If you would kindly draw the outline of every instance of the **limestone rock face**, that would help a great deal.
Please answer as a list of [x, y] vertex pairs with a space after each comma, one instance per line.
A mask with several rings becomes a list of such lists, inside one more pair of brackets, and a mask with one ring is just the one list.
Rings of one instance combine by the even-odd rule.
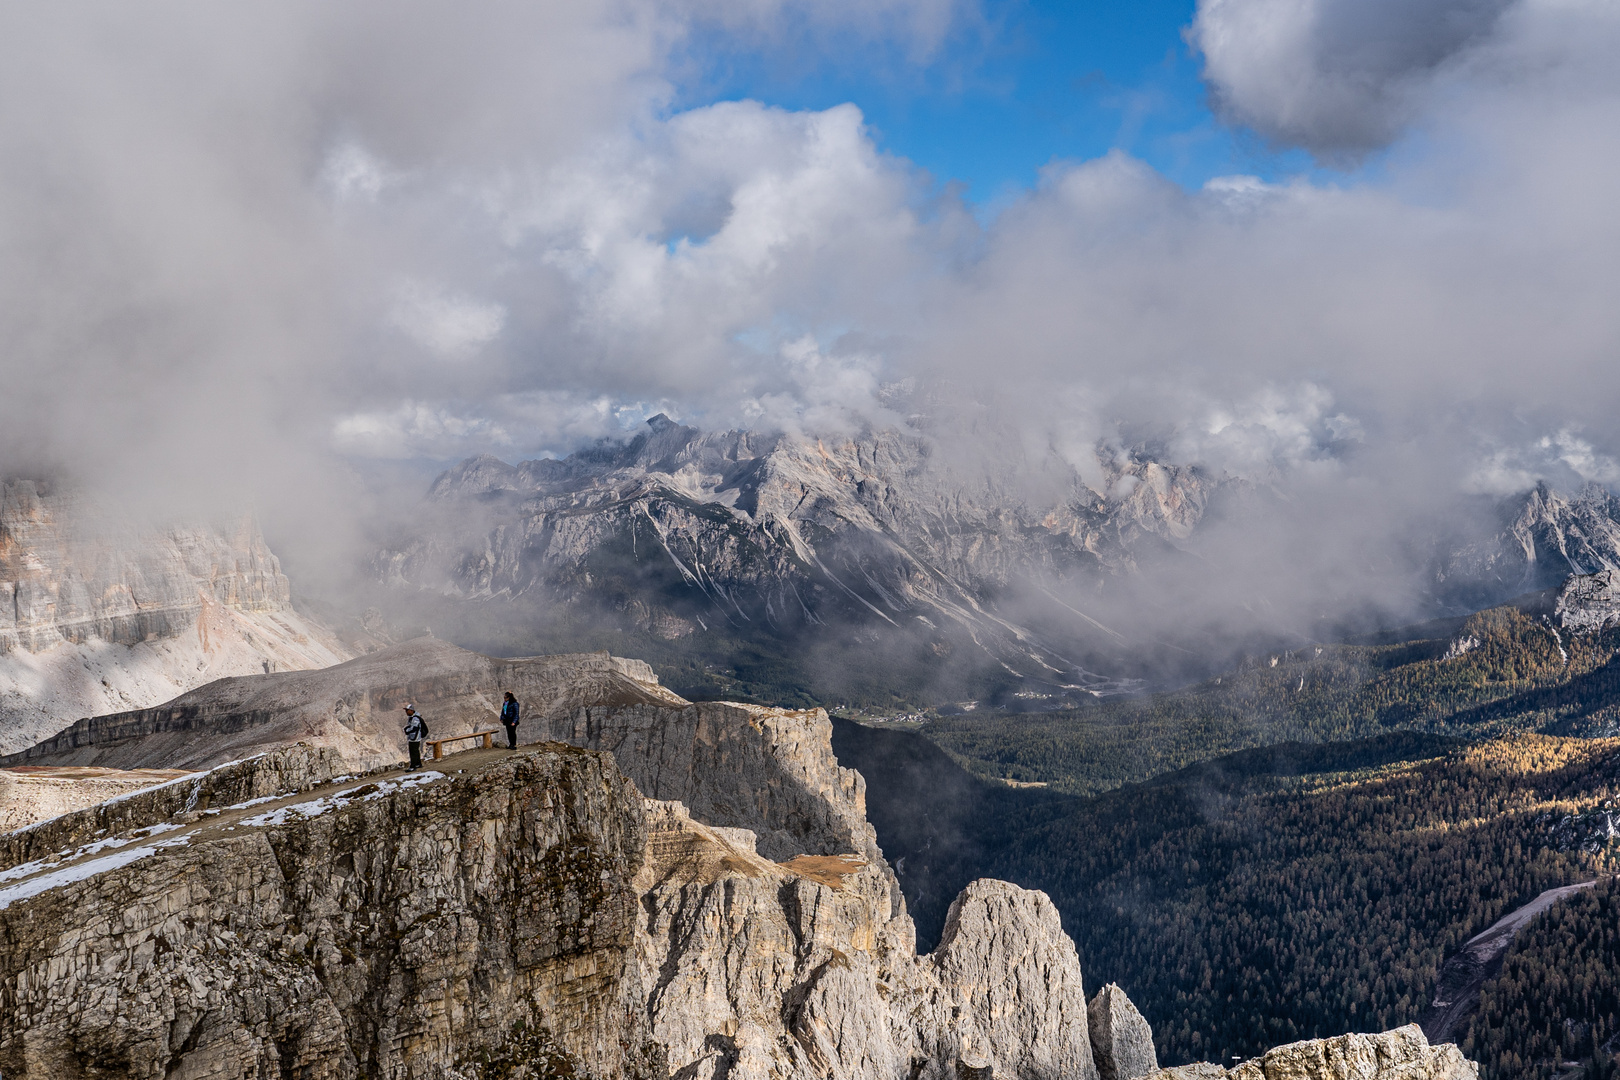
[[1523, 495], [1504, 500], [1498, 508], [1500, 529], [1446, 553], [1437, 569], [1436, 584], [1463, 606], [1487, 607], [1524, 592], [1557, 588], [1569, 574], [1588, 575], [1620, 567], [1620, 499], [1596, 482], [1575, 493], [1557, 491], [1543, 483]]
[[223, 680], [153, 710], [88, 719], [3, 764], [193, 769], [280, 749], [296, 739], [327, 748], [352, 770], [392, 764], [406, 757], [400, 709], [409, 700], [428, 718], [434, 738], [494, 727], [501, 691], [511, 688], [524, 706], [519, 739], [525, 743], [556, 741], [614, 753], [622, 770], [650, 797], [682, 801], [705, 823], [752, 829], [768, 858], [857, 852], [877, 864], [882, 858], [865, 815], [864, 781], [857, 772], [839, 767], [831, 749], [831, 722], [824, 710], [790, 710], [726, 703], [689, 703], [662, 687], [647, 664], [602, 653], [506, 660], [481, 656], [432, 639], [420, 639], [318, 672], [282, 673]]
[[324, 667], [353, 655], [334, 635], [293, 609], [288, 581], [251, 517], [213, 525], [148, 526], [75, 493], [32, 481], [0, 482], [0, 753], [21, 749], [85, 716], [153, 705], [221, 676]]
[[0, 1068], [8, 1077], [471, 1076], [485, 1062], [567, 1055], [590, 1076], [650, 1075], [641, 1012], [629, 997], [637, 907], [631, 883], [646, 844], [640, 798], [604, 755], [558, 751], [503, 759], [473, 778], [356, 783], [327, 810], [309, 799], [280, 819], [249, 807], [167, 833], [156, 844], [118, 850], [127, 864], [29, 896], [29, 877], [0, 891]]
[[1133, 1080], [1159, 1071], [1150, 1025], [1117, 984], [1110, 983], [1101, 988], [1088, 1004], [1088, 1018], [1092, 1049], [1096, 1062], [1100, 1080]]
[[918, 958], [907, 915], [893, 906], [889, 874], [857, 852], [773, 862], [756, 853], [751, 831], [700, 824], [680, 804], [643, 798], [604, 754], [550, 744], [522, 754], [478, 750], [446, 760], [449, 771], [339, 778], [295, 794], [196, 809], [153, 823], [175, 796], [149, 799], [111, 846], [105, 835], [46, 865], [19, 863], [0, 870], [0, 1069], [7, 1077], [394, 1076], [405, 1077], [536, 1076], [549, 1066], [590, 1077], [960, 1077], [1092, 1077], [1078, 961], [1044, 897], [995, 882], [975, 885], [948, 952]]
[[954, 902], [948, 914], [942, 938], [931, 958], [942, 982], [969, 1003], [969, 1016], [995, 1018], [967, 1037], [982, 1066], [993, 1067], [995, 1076], [1070, 1077], [1094, 1080], [1098, 1075], [1089, 1043], [1087, 1013], [1079, 961], [1073, 942], [1062, 930], [1059, 914], [1044, 893], [1022, 889], [1005, 882], [981, 879], [970, 884]]
[[789, 710], [731, 703], [684, 704], [679, 708], [654, 706], [592, 707], [540, 719], [519, 729], [524, 740], [552, 739], [587, 748], [610, 751], [642, 792], [654, 798], [680, 801], [704, 823], [752, 830], [763, 855], [783, 861], [799, 854], [828, 855], [855, 851], [876, 864], [882, 861], [874, 831], [865, 818], [865, 782], [857, 771], [839, 767], [831, 749], [832, 723], [823, 709]]
[[1165, 1080], [1478, 1080], [1478, 1066], [1464, 1057], [1454, 1044], [1431, 1046], [1416, 1023], [1379, 1034], [1349, 1034], [1326, 1039], [1307, 1040], [1278, 1047], [1228, 1070], [1207, 1063], [1168, 1069], [1159, 1074]]
[[1594, 574], [1570, 576], [1559, 590], [1555, 599], [1553, 617], [1560, 627], [1579, 633], [1597, 633], [1620, 624], [1620, 580], [1613, 569], [1604, 569]]

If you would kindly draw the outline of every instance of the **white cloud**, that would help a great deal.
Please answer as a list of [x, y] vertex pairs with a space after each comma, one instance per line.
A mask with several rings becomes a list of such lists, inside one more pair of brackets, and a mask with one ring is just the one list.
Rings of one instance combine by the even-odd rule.
[[[1220, 177], [1189, 193], [1126, 153], [1054, 164], [987, 224], [876, 145], [855, 105], [796, 112], [745, 100], [670, 112], [669, 58], [699, 19], [759, 48], [822, 47], [842, 34], [886, 34], [923, 56], [962, 12], [948, 0], [876, 5], [603, 1], [464, 10], [407, 2], [377, 22], [362, 8], [305, 1], [245, 10], [163, 0], [154, 7], [14, 5], [0, 10], [0, 317], [6, 333], [0, 432], [9, 461], [47, 459], [133, 486], [287, 491], [294, 507], [337, 452], [380, 459], [561, 453], [662, 411], [708, 426], [742, 423], [809, 430], [898, 422], [882, 387], [916, 376], [920, 408], [959, 422], [963, 453], [1066, 462], [1099, 491], [1109, 483], [1095, 449], [1131, 447], [1324, 492], [1359, 490], [1353, 534], [1363, 540], [1420, 502], [1468, 483], [1525, 484], [1545, 474], [1615, 483], [1620, 215], [1612, 179], [1620, 167], [1620, 11], [1595, 0], [1375, 0], [1205, 0], [1193, 35], [1229, 119], [1329, 156], [1391, 143], [1380, 171], [1325, 183]], [[1327, 493], [1297, 546], [1348, 525]]]
[[1465, 480], [1464, 489], [1472, 492], [1502, 496], [1523, 492], [1542, 480], [1563, 488], [1575, 488], [1591, 482], [1612, 488], [1620, 486], [1620, 460], [1599, 451], [1575, 429], [1566, 427], [1515, 446], [1500, 446], [1486, 452]]
[[484, 301], [419, 282], [407, 282], [399, 288], [388, 320], [422, 347], [445, 359], [463, 359], [498, 337], [506, 321], [506, 310], [502, 305]]
[[383, 162], [355, 143], [346, 142], [331, 150], [321, 171], [321, 179], [339, 202], [374, 202], [385, 187], [396, 179]]
[[406, 401], [391, 410], [352, 413], [338, 418], [332, 427], [332, 441], [341, 452], [367, 458], [417, 458], [446, 459], [464, 455], [470, 447], [502, 448], [511, 445], [512, 440], [505, 430], [487, 417], [454, 413], [446, 408], [425, 403]]

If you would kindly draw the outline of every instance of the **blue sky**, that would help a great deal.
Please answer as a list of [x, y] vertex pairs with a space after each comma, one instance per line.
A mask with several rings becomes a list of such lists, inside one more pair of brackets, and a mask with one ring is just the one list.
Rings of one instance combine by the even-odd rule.
[[725, 49], [714, 36], [700, 37], [690, 45], [700, 74], [684, 81], [675, 108], [746, 97], [790, 109], [820, 109], [851, 101], [862, 109], [880, 147], [929, 171], [939, 183], [960, 182], [966, 198], [984, 210], [1035, 184], [1040, 169], [1055, 159], [1088, 159], [1118, 148], [1140, 158], [1183, 186], [1198, 187], [1211, 177], [1244, 172], [1269, 180], [1318, 171], [1303, 151], [1273, 151], [1253, 136], [1219, 123], [1209, 109], [1198, 60], [1181, 36], [1195, 13], [1191, 0], [1141, 0], [1133, 3], [1013, 0], [987, 5], [985, 24], [960, 32], [922, 65], [902, 55], [854, 47], [845, 62], [828, 59], [826, 49], [808, 49], [814, 59], [797, 64], [790, 48], [754, 54]]

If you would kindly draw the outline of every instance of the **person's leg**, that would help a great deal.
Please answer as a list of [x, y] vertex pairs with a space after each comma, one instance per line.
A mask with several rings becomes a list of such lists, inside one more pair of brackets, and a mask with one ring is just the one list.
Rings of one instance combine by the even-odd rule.
[[509, 749], [516, 749], [517, 745], [517, 729], [516, 725], [506, 725], [506, 730], [508, 739]]
[[422, 764], [421, 751], [422, 744], [416, 741], [412, 741], [408, 743], [410, 755], [410, 768], [414, 770], [420, 769]]

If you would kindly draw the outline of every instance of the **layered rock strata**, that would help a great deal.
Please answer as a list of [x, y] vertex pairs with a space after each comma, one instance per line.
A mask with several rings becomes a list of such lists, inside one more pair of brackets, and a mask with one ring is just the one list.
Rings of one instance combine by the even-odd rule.
[[352, 652], [327, 630], [293, 608], [288, 581], [251, 517], [215, 525], [148, 526], [75, 492], [32, 480], [0, 482], [0, 753], [20, 749], [84, 716], [153, 705], [221, 676], [323, 667], [349, 658]]
[[544, 1075], [543, 1064], [581, 1076], [1092, 1076], [1078, 958], [1045, 897], [998, 882], [978, 882], [962, 896], [952, 945], [918, 958], [904, 911], [894, 912], [884, 869], [853, 852], [774, 863], [757, 854], [748, 831], [701, 825], [678, 804], [644, 799], [604, 754], [553, 745], [516, 756], [493, 750], [460, 755], [456, 772], [386, 773], [320, 785], [301, 794], [191, 812], [125, 833], [122, 847], [101, 840], [46, 866], [10, 866], [0, 884], [0, 1070], [8, 1076], [405, 1076]]

